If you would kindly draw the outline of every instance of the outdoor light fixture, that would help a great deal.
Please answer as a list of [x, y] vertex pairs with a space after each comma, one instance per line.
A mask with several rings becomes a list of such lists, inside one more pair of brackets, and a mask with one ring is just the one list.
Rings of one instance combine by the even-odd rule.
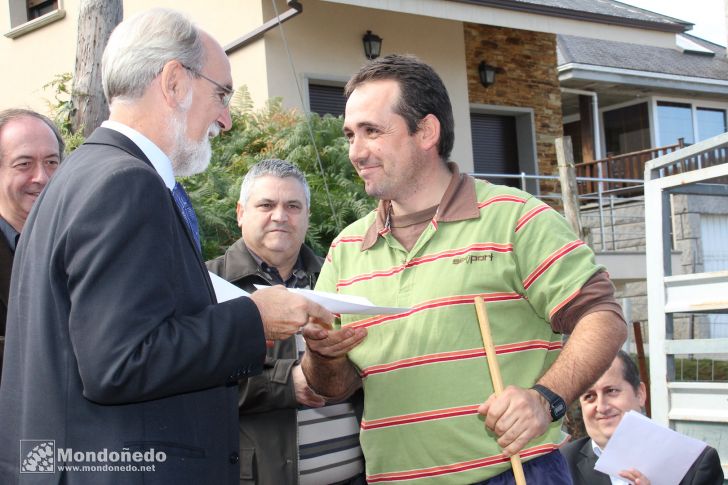
[[367, 32], [362, 39], [366, 58], [370, 60], [376, 59], [381, 53], [382, 38], [371, 32], [371, 30], [367, 30]]
[[495, 76], [497, 71], [496, 67], [486, 64], [485, 61], [481, 61], [478, 67], [479, 78], [482, 85], [486, 88], [494, 84], [495, 80]]

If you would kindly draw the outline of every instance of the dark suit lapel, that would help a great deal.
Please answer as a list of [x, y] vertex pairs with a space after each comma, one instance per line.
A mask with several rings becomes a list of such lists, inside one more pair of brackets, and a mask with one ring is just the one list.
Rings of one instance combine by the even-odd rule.
[[[144, 153], [131, 139], [119, 132], [101, 127], [96, 129], [84, 144], [110, 145], [122, 149], [132, 156], [141, 160], [153, 168], [154, 168], [151, 162]], [[210, 278], [203, 260], [190, 229], [170, 190], [168, 190], [169, 196], [173, 206], [179, 222], [182, 226], [188, 241], [197, 256], [198, 263], [204, 274], [204, 278], [210, 294], [215, 302], [215, 293]]]
[[608, 475], [595, 470], [594, 466], [597, 460], [597, 457], [594, 452], [592, 447], [591, 440], [587, 439], [582, 447], [579, 451], [579, 460], [577, 464], [577, 467], [580, 474], [581, 483], [591, 485], [611, 485], [611, 481]]

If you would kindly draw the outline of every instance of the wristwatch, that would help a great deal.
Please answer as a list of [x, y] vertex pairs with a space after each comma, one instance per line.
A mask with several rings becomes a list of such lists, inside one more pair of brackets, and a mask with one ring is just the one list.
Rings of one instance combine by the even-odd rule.
[[567, 408], [565, 401], [558, 395], [543, 385], [535, 384], [530, 388], [536, 391], [548, 401], [552, 422], [559, 420], [565, 415]]

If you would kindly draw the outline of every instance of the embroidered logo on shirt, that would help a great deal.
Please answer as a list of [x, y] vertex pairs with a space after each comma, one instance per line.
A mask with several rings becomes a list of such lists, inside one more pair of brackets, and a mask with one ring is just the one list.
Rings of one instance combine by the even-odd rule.
[[477, 262], [493, 261], [493, 252], [488, 254], [478, 255], [470, 255], [463, 257], [457, 258], [453, 258], [452, 264], [462, 264], [460, 263], [471, 264]]

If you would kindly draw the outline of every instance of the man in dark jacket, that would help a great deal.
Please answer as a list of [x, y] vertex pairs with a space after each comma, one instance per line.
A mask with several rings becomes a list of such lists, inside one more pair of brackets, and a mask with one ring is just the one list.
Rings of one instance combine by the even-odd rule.
[[58, 169], [30, 211], [14, 257], [0, 403], [0, 483], [62, 483], [69, 485], [236, 484], [239, 477], [239, 443], [237, 430], [237, 381], [262, 371], [267, 341], [290, 337], [313, 318], [326, 325], [334, 317], [319, 305], [277, 287], [217, 304], [209, 274], [201, 257], [196, 219], [187, 195], [174, 178], [204, 171], [210, 160], [210, 139], [232, 126], [228, 105], [232, 92], [231, 68], [224, 47], [178, 12], [157, 7], [124, 20], [111, 34], [102, 59], [102, 80], [111, 115]]
[[[585, 425], [588, 436], [574, 441], [561, 448], [561, 452], [566, 458], [570, 468], [574, 485], [609, 485], [617, 483], [634, 483], [638, 485], [650, 485], [650, 480], [640, 470], [632, 469], [623, 471], [619, 477], [613, 477], [594, 469], [594, 465], [626, 412], [632, 410], [640, 412], [645, 403], [646, 395], [645, 385], [640, 379], [637, 367], [628, 354], [620, 350], [607, 372], [579, 398]], [[682, 478], [679, 485], [723, 485], [723, 474], [718, 454], [714, 448], [707, 446]], [[664, 460], [669, 460], [670, 456], [665, 456]]]
[[[305, 345], [300, 335], [277, 342], [268, 350], [263, 373], [240, 384], [240, 429], [241, 483], [264, 485], [297, 484], [362, 483], [363, 460], [358, 441], [358, 423], [353, 401], [327, 405], [323, 398], [310, 389], [300, 368], [299, 357], [304, 351]], [[206, 263], [209, 270], [248, 292], [255, 292], [255, 285], [283, 285], [290, 288], [313, 288], [323, 262], [304, 242], [308, 226], [310, 199], [310, 190], [303, 174], [293, 164], [280, 160], [264, 160], [253, 166], [244, 178], [237, 207], [237, 220], [243, 235], [221, 256]]]

